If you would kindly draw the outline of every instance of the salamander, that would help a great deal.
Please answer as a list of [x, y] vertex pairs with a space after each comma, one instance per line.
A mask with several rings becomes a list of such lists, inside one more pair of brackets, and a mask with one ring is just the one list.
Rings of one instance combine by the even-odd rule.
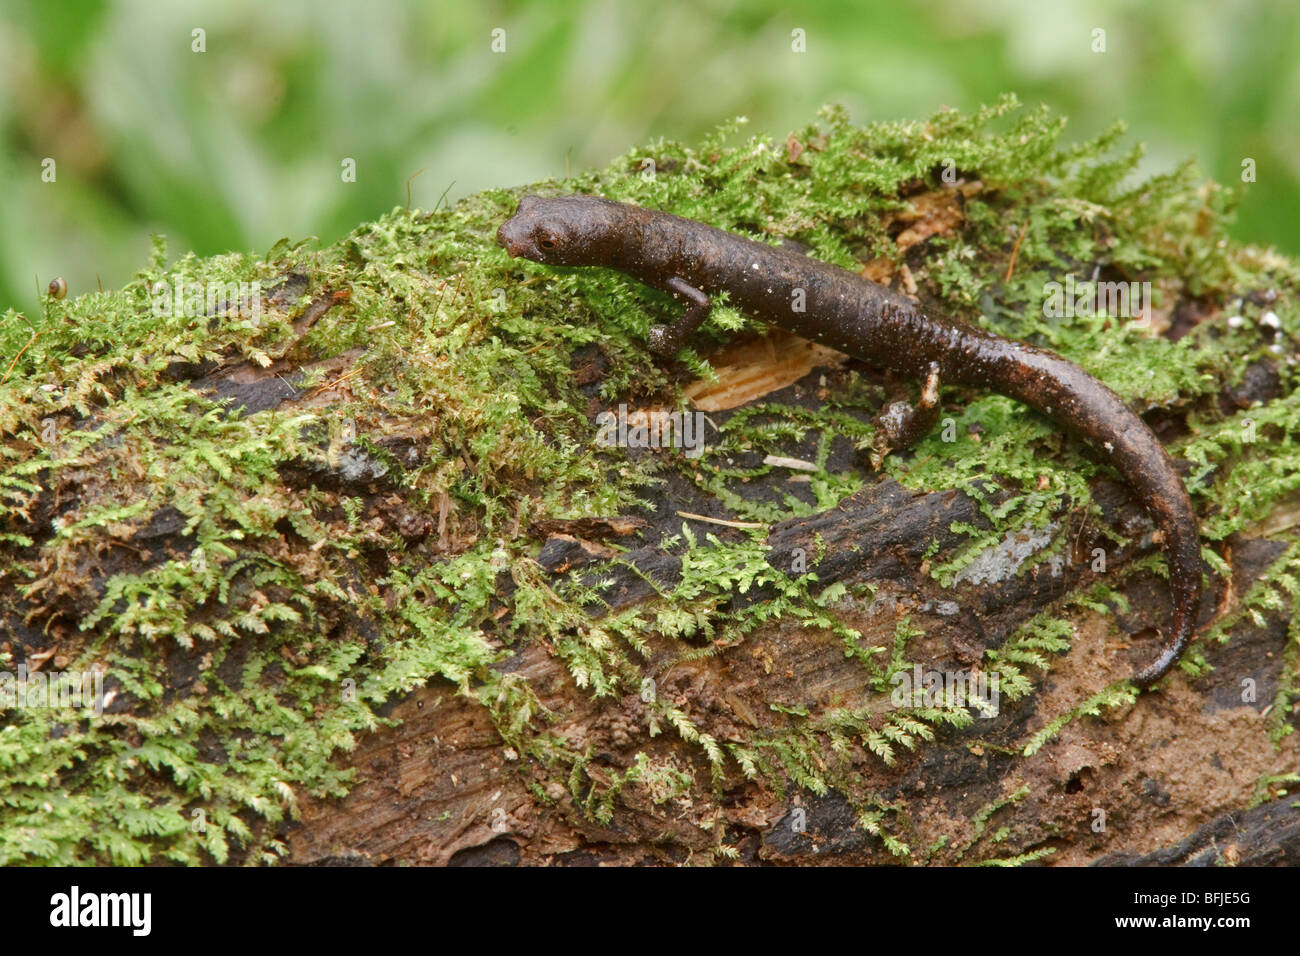
[[940, 383], [974, 386], [1006, 395], [1040, 412], [1095, 446], [1136, 492], [1161, 535], [1168, 562], [1172, 605], [1171, 626], [1157, 658], [1134, 675], [1138, 686], [1149, 687], [1173, 667], [1194, 634], [1201, 587], [1200, 529], [1191, 502], [1167, 452], [1147, 425], [1113, 391], [1077, 365], [1052, 352], [923, 310], [903, 295], [849, 271], [786, 248], [761, 243], [694, 220], [593, 196], [578, 195], [549, 198], [527, 195], [497, 233], [497, 240], [510, 255], [553, 266], [596, 266], [618, 270], [686, 304], [676, 323], [651, 327], [648, 346], [660, 356], [672, 356], [709, 315], [713, 296], [726, 291], [729, 303], [749, 315], [862, 360], [924, 383], [918, 403], [891, 402], [877, 419], [876, 462], [891, 447], [904, 447], [926, 433], [938, 418]]

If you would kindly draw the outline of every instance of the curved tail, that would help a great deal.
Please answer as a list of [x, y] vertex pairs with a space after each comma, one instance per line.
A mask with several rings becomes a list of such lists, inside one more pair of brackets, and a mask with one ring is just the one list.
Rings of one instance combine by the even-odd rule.
[[1091, 442], [1112, 463], [1144, 503], [1162, 537], [1169, 568], [1172, 614], [1170, 631], [1157, 658], [1134, 676], [1135, 682], [1145, 688], [1166, 675], [1194, 636], [1201, 589], [1201, 567], [1199, 527], [1191, 502], [1167, 452], [1151, 430], [1114, 392], [1071, 362], [1052, 353], [1022, 345], [1013, 362], [1003, 367], [1007, 381], [999, 383], [999, 390], [1039, 410]]

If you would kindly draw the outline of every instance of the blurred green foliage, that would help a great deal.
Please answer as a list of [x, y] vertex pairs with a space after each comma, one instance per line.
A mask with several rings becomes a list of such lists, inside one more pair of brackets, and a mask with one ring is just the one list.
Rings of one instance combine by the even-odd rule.
[[[692, 141], [730, 116], [747, 115], [755, 132], [781, 133], [805, 124], [825, 101], [842, 103], [858, 121], [926, 116], [944, 104], [968, 110], [1013, 90], [1028, 104], [1042, 100], [1073, 119], [1068, 139], [1084, 140], [1120, 117], [1149, 149], [1143, 173], [1167, 170], [1191, 155], [1212, 178], [1243, 187], [1236, 237], [1300, 252], [1300, 5], [1253, 0], [1238, 3], [996, 0], [984, 3], [821, 0], [790, 7], [770, 0], [691, 0], [405, 4], [395, 0], [256, 3], [247, 0], [0, 0], [0, 306], [33, 309], [51, 276], [65, 275], [72, 294], [124, 284], [147, 260], [150, 233], [166, 232], [175, 251], [264, 250], [282, 236], [337, 239], [356, 225], [406, 201], [409, 176], [412, 204], [426, 208], [491, 185], [511, 185], [600, 164], [655, 135]], [[1258, 182], [1241, 185], [1244, 158], [1256, 160]], [[341, 163], [356, 160], [356, 183], [343, 182]], [[42, 161], [55, 160], [56, 182], [42, 181]], [[806, 53], [791, 50], [794, 30], [804, 30]], [[1105, 29], [1106, 52], [1094, 52], [1096, 29]], [[504, 30], [504, 53], [491, 49], [497, 29]], [[203, 29], [204, 52], [194, 52], [194, 30]]]

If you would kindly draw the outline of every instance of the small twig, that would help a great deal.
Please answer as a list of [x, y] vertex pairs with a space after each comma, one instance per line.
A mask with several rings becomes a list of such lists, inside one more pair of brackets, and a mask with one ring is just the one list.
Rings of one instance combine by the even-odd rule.
[[435, 206], [433, 211], [436, 212], [442, 203], [451, 188], [455, 185], [456, 181], [452, 180], [440, 196]]
[[739, 529], [762, 529], [768, 526], [763, 522], [746, 522], [721, 519], [678, 510], [676, 514], [681, 517], [701, 522]]
[[[438, 317], [444, 296], [445, 296], [447, 286], [444, 282], [444, 287], [435, 308], [435, 312], [430, 321], [431, 326], [435, 323]], [[458, 274], [458, 281], [453, 294], [453, 301], [459, 294], [464, 275], [464, 271]]]
[[1004, 278], [1004, 282], [1010, 282], [1019, 249], [1026, 233], [1029, 222], [1028, 217], [1023, 224], [1012, 250], [1008, 267]]
[[274, 374], [286, 387], [289, 391], [289, 397], [291, 398], [296, 397], [300, 390], [298, 389], [278, 372]]
[[362, 371], [362, 366], [358, 366], [337, 379], [333, 382], [326, 385], [319, 386], [312, 391], [312, 396], [323, 391], [331, 390], [350, 378]]
[[406, 213], [409, 217], [410, 212], [411, 198], [411, 184], [412, 180], [424, 172], [427, 167], [423, 167], [406, 179], [406, 190], [407, 194]]
[[439, 542], [438, 547], [441, 551], [447, 550], [448, 543], [447, 528], [447, 519], [451, 504], [449, 494], [445, 491], [440, 494], [438, 512], [438, 524], [437, 529]]
[[[550, 341], [543, 341], [526, 350], [523, 354], [530, 355], [540, 350], [554, 347], [554, 343]], [[539, 335], [550, 332], [556, 331], [561, 327], [549, 326], [545, 326], [535, 331], [534, 335]]]
[[34, 329], [29, 340], [18, 352], [13, 359], [4, 375], [0, 380], [0, 385], [3, 385], [12, 372], [17, 362], [38, 336], [46, 330], [39, 331]]
[[442, 301], [450, 284], [444, 280], [440, 291], [439, 298], [435, 307], [435, 311], [430, 320], [431, 325], [435, 324], [441, 307]]
[[776, 467], [783, 467], [796, 470], [815, 472], [819, 469], [815, 463], [800, 459], [771, 455], [767, 455], [763, 461], [763, 464]]

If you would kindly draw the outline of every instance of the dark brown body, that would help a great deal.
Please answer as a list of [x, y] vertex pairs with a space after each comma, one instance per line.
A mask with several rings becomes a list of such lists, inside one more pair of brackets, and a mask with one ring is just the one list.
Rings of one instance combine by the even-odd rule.
[[[510, 253], [554, 265], [596, 265], [619, 270], [688, 301], [695, 316], [685, 327], [694, 328], [708, 311], [710, 296], [726, 291], [729, 304], [748, 314], [881, 367], [921, 379], [937, 370], [939, 382], [972, 385], [1007, 395], [1039, 411], [1092, 443], [1137, 492], [1161, 532], [1168, 557], [1173, 605], [1171, 632], [1157, 660], [1137, 674], [1138, 683], [1148, 685], [1168, 672], [1192, 636], [1200, 590], [1200, 552], [1198, 524], [1187, 494], [1166, 452], [1149, 428], [1107, 387], [1074, 364], [1052, 353], [938, 316], [923, 314], [910, 300], [853, 273], [788, 250], [765, 245], [692, 220], [594, 197], [573, 196], [548, 199], [528, 196], [497, 236]], [[668, 330], [655, 329], [670, 350], [681, 343]]]

